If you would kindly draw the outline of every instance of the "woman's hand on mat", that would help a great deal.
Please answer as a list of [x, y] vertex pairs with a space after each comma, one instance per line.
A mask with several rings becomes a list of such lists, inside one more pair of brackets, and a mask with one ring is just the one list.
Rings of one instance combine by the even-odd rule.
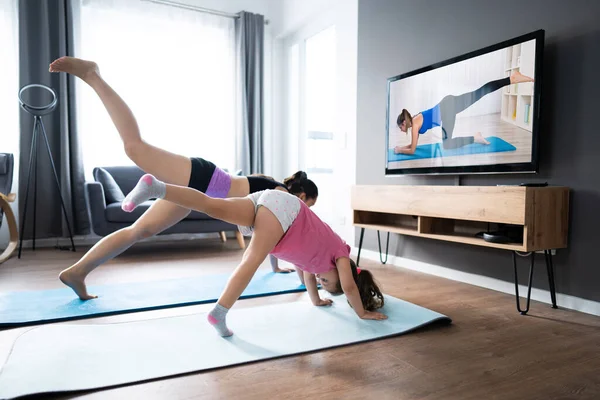
[[364, 313], [361, 317], [361, 319], [375, 320], [383, 320], [387, 319], [387, 316], [384, 314], [378, 312], [366, 311], [365, 310], [365, 315]]
[[318, 299], [320, 300], [316, 301], [314, 305], [317, 306], [328, 306], [332, 305], [333, 302], [332, 299]]
[[414, 154], [414, 152], [411, 145], [406, 145], [408, 146], [404, 146], [400, 147], [401, 146], [396, 146], [394, 149], [395, 154]]
[[410, 155], [414, 154], [415, 150], [410, 146], [407, 148], [395, 148], [397, 149], [396, 154], [403, 154]]

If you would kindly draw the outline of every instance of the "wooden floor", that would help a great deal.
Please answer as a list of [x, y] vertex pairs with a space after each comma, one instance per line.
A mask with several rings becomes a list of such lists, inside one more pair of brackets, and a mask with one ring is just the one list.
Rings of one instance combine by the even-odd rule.
[[[390, 163], [388, 168], [411, 168], [478, 165], [486, 165], [500, 163], [522, 163], [531, 161], [532, 139], [531, 132], [510, 123], [503, 121], [499, 113], [475, 117], [457, 118], [453, 137], [471, 136], [478, 131], [485, 137], [494, 136], [501, 138], [516, 147], [516, 151], [473, 154], [467, 157], [463, 156], [410, 160]], [[442, 142], [442, 135], [441, 128], [437, 127], [419, 136], [419, 145]], [[390, 137], [390, 145], [404, 146], [410, 144], [410, 136], [395, 129]]]
[[[553, 310], [548, 305], [534, 302], [528, 317], [516, 313], [513, 296], [410, 271], [366, 261], [362, 265], [374, 271], [386, 293], [445, 314], [453, 319], [453, 325], [432, 327], [402, 336], [299, 356], [183, 376], [93, 392], [42, 397], [57, 399], [283, 399], [307, 398], [324, 399], [478, 399], [600, 399], [600, 318], [566, 310]], [[221, 245], [216, 239], [175, 245], [140, 245], [93, 273], [89, 280], [91, 284], [173, 278], [230, 271], [242, 255], [234, 240]], [[0, 293], [16, 290], [36, 290], [60, 287], [55, 274], [81, 254], [49, 249], [25, 252], [21, 261], [15, 258], [0, 266]], [[212, 306], [204, 305], [69, 322], [73, 324], [105, 323], [204, 312]], [[4, 363], [12, 342], [24, 329], [0, 331], [0, 366]], [[268, 303], [297, 301], [298, 294], [240, 301], [236, 306], [240, 308]]]

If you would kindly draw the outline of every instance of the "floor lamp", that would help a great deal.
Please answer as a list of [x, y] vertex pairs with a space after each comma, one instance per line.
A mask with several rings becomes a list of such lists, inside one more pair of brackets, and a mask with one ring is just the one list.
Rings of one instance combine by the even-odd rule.
[[[44, 140], [48, 153], [59, 194], [63, 213], [66, 220], [73, 252], [75, 249], [72, 232], [63, 199], [59, 181], [49, 144], [45, 128], [41, 117], [54, 111], [58, 103], [58, 99], [55, 92], [50, 88], [44, 85], [38, 84], [30, 84], [22, 88], [19, 92], [19, 100], [21, 108], [33, 116], [34, 120], [32, 138], [30, 152], [29, 166], [27, 176], [27, 184], [21, 226], [21, 232], [18, 256], [20, 258], [21, 256], [29, 193], [32, 171], [35, 175], [33, 193], [33, 250], [35, 250], [36, 222], [37, 188], [37, 140], [40, 135]], [[23, 99], [23, 93], [27, 90], [32, 88], [40, 88], [49, 92], [52, 96], [52, 100], [49, 104], [42, 106], [34, 106], [26, 103]]]

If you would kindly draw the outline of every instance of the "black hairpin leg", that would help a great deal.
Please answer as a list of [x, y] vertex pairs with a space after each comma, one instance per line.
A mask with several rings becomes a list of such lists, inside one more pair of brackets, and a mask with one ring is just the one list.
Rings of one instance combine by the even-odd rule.
[[551, 250], [544, 250], [545, 257], [548, 276], [550, 292], [551, 296], [552, 304], [552, 308], [558, 308], [556, 302], [556, 294], [553, 269], [552, 255]]
[[389, 242], [390, 232], [387, 232], [386, 252], [385, 253], [385, 261], [383, 258], [381, 249], [381, 245], [380, 234], [379, 230], [377, 231], [379, 250], [380, 260], [382, 264], [386, 264], [388, 259]]
[[515, 285], [516, 299], [517, 309], [523, 316], [529, 311], [530, 303], [533, 274], [534, 266], [535, 252], [531, 252], [530, 259], [531, 260], [530, 267], [528, 289], [527, 296], [526, 309], [524, 310], [521, 309], [519, 293], [518, 284], [517, 264], [516, 257], [516, 252], [513, 251], [512, 255], [513, 259], [513, 263], [515, 278]]
[[358, 254], [357, 258], [356, 265], [359, 266], [361, 250], [364, 236], [365, 229], [364, 226], [361, 230], [359, 242]]

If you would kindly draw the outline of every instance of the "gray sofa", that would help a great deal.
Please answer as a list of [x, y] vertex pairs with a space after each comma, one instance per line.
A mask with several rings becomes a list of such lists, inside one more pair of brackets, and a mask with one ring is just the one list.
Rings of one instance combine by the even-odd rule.
[[[117, 166], [115, 167], [98, 167], [93, 170], [94, 181], [85, 183], [85, 191], [88, 210], [93, 231], [96, 235], [105, 236], [115, 231], [131, 225], [150, 207], [155, 200], [151, 200], [140, 205], [131, 213], [124, 212], [121, 208], [121, 203], [124, 198], [134, 187], [144, 173], [138, 166]], [[213, 218], [203, 213], [192, 211], [185, 219], [159, 234], [187, 233], [191, 234], [200, 233], [221, 233], [221, 238], [225, 241], [225, 232], [234, 231], [241, 247], [244, 247], [243, 240], [236, 226]]]

